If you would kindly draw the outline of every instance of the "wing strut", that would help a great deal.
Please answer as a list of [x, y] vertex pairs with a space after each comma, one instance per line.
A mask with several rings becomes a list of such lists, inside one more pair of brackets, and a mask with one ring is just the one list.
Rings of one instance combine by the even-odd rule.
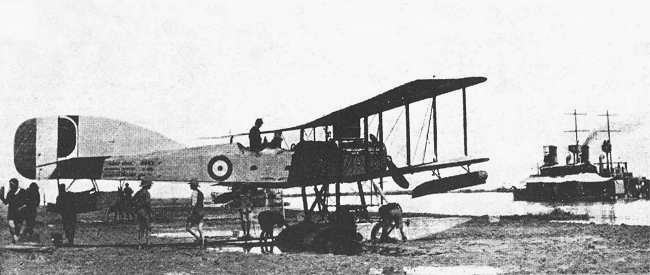
[[467, 141], [467, 122], [466, 103], [466, 89], [464, 88], [462, 88], [462, 93], [463, 113], [463, 126], [464, 146], [464, 155], [467, 156], [468, 156]]
[[[383, 112], [379, 112], [378, 115], [379, 122], [378, 123], [378, 138], [381, 144], [382, 142], [382, 145], [384, 141], [383, 126]], [[383, 189], [383, 177], [382, 175], [379, 179], [379, 186], [381, 187], [379, 192], [381, 193]], [[384, 198], [382, 194], [382, 198], [381, 203], [382, 205], [385, 200]], [[376, 187], [376, 186], [373, 181], [372, 184], [375, 185], [375, 189]]]
[[437, 124], [437, 97], [434, 96], [432, 99], [432, 112], [433, 128], [433, 132], [434, 160], [432, 161], [436, 162], [438, 158], [438, 149]]
[[411, 157], [410, 142], [410, 120], [409, 103], [405, 104], [405, 112], [406, 132], [406, 160], [407, 166], [411, 166], [411, 160], [410, 155]]

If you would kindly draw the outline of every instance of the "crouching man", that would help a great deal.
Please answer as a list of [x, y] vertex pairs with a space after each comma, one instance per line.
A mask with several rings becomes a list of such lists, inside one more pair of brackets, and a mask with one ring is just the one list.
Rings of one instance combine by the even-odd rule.
[[393, 229], [398, 228], [402, 237], [402, 241], [406, 241], [407, 238], [403, 230], [403, 224], [404, 224], [402, 216], [403, 214], [402, 209], [400, 205], [396, 203], [387, 203], [389, 204], [382, 205], [379, 209], [380, 221], [372, 228], [371, 235], [371, 240], [374, 241], [376, 240], [376, 236], [380, 228], [382, 229], [380, 240], [382, 242], [389, 241], [389, 234]]

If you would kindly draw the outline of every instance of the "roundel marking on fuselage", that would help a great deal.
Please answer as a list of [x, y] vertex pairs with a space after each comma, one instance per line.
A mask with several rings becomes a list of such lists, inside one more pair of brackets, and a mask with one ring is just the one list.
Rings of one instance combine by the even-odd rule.
[[228, 158], [222, 155], [213, 157], [208, 164], [208, 173], [213, 180], [222, 181], [228, 179], [232, 173], [233, 168], [232, 163]]

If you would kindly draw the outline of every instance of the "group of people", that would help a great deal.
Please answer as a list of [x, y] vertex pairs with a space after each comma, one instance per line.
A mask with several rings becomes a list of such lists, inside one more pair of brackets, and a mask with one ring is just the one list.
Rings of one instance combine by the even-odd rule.
[[33, 181], [27, 189], [23, 189], [19, 187], [19, 183], [17, 179], [13, 178], [9, 180], [9, 190], [5, 196], [4, 187], [0, 187], [0, 199], [4, 204], [8, 206], [7, 215], [8, 224], [13, 243], [17, 242], [24, 236], [33, 234], [36, 221], [37, 211], [40, 201], [39, 186]]
[[[0, 187], [0, 199], [7, 207], [7, 218], [13, 244], [17, 242], [24, 236], [33, 233], [40, 199], [39, 188], [36, 183], [32, 183], [27, 190], [19, 187], [18, 179], [12, 178], [9, 182], [9, 189], [5, 196], [4, 187]], [[140, 189], [131, 197], [132, 190], [127, 186], [123, 189], [124, 195], [128, 196], [138, 227], [138, 247], [142, 247], [149, 244], [149, 236], [151, 232], [152, 211], [150, 189], [154, 183], [150, 180], [145, 179], [140, 182]], [[61, 214], [63, 230], [69, 245], [73, 245], [77, 223], [78, 205], [83, 202], [74, 201], [80, 198], [73, 193], [65, 190], [65, 186], [61, 184], [59, 188], [59, 194], [56, 201], [57, 211]], [[197, 179], [192, 179], [189, 184], [192, 191], [190, 211], [186, 221], [186, 230], [204, 247], [205, 241], [202, 230], [204, 213], [203, 209], [204, 203], [204, 194], [198, 189], [199, 185]], [[196, 233], [191, 229], [197, 227]]]
[[[149, 190], [153, 183], [151, 180], [142, 180], [140, 185], [141, 189], [133, 195], [132, 202], [138, 226], [138, 247], [141, 248], [149, 245], [149, 236], [151, 232], [151, 222], [153, 213], [151, 203], [151, 197]], [[204, 204], [204, 194], [198, 189], [199, 185], [197, 179], [193, 179], [188, 183], [192, 191], [191, 198], [190, 212], [186, 220], [186, 229], [196, 240], [203, 247], [205, 244], [205, 239], [202, 232], [204, 212], [203, 208]], [[193, 227], [198, 228], [196, 233], [192, 230]]]
[[[148, 238], [151, 231], [151, 217], [152, 213], [151, 202], [151, 197], [149, 192], [152, 182], [144, 179], [141, 183], [141, 188], [133, 197], [132, 201], [136, 216], [136, 220], [138, 224], [138, 244], [140, 248], [144, 245], [150, 244]], [[201, 247], [205, 247], [205, 237], [203, 233], [204, 218], [205, 214], [204, 207], [204, 195], [199, 188], [199, 184], [197, 179], [190, 179], [189, 185], [192, 192], [190, 198], [190, 210], [186, 219], [185, 226], [186, 231], [192, 235]], [[243, 188], [236, 191], [239, 195], [240, 206], [239, 204], [241, 226], [244, 233], [243, 239], [251, 239], [250, 230], [251, 223], [250, 216], [253, 205], [251, 201], [251, 190]]]
[[[7, 220], [14, 243], [20, 240], [21, 236], [33, 233], [40, 197], [38, 185], [34, 182], [26, 190], [19, 187], [18, 179], [12, 178], [9, 182], [9, 190], [5, 196], [4, 187], [0, 187], [0, 200], [8, 206]], [[133, 191], [127, 184], [121, 194], [135, 215], [138, 226], [138, 246], [149, 245], [149, 236], [151, 232], [151, 225], [152, 213], [150, 189], [153, 183], [151, 180], [142, 179], [140, 183], [140, 190], [131, 197]], [[193, 179], [188, 183], [192, 192], [190, 210], [186, 222], [186, 231], [192, 235], [201, 246], [205, 246], [205, 239], [203, 234], [204, 200], [204, 194], [198, 189], [199, 185], [197, 179]], [[66, 191], [64, 185], [59, 185], [59, 195], [56, 201], [57, 208], [61, 215], [64, 234], [70, 245], [74, 244], [74, 238], [77, 221], [77, 202], [74, 193]], [[281, 148], [282, 134], [279, 130], [274, 133], [274, 137], [269, 143], [266, 139], [262, 143], [260, 127], [263, 123], [262, 119], [257, 119], [249, 134], [250, 151], [258, 152], [266, 148], [276, 149]], [[252, 205], [249, 192], [240, 189], [240, 213], [244, 238], [250, 238], [250, 216]], [[192, 229], [196, 227], [196, 232]]]
[[120, 185], [117, 192], [118, 196], [116, 200], [109, 207], [106, 212], [106, 221], [109, 221], [109, 214], [112, 213], [114, 214], [114, 221], [116, 222], [126, 217], [127, 219], [132, 220], [134, 219], [135, 215], [132, 208], [132, 204], [133, 190], [130, 188], [129, 183], [125, 183], [124, 186]]

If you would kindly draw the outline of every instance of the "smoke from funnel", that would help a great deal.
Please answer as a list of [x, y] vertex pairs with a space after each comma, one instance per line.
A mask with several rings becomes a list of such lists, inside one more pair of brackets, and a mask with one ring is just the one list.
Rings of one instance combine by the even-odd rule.
[[587, 137], [582, 145], [584, 146], [588, 146], [591, 141], [595, 139], [597, 139], [598, 133], [599, 133], [598, 130], [592, 130], [592, 131]]
[[644, 120], [644, 118], [648, 115], [647, 111], [646, 113], [637, 113], [633, 114], [631, 118], [623, 120], [625, 122], [618, 123], [617, 121], [613, 127], [621, 132], [631, 132], [635, 130], [641, 126]]
[[[622, 123], [616, 123], [616, 128], [613, 129], [620, 131], [622, 133], [631, 132], [637, 129], [642, 123], [642, 119], [637, 116], [633, 118], [630, 121]], [[598, 139], [598, 135], [599, 131], [597, 130], [592, 130], [585, 140], [583, 144], [581, 145], [589, 145], [592, 140]]]
[[619, 130], [622, 132], [631, 132], [635, 130], [642, 124], [641, 120], [636, 119], [638, 120], [635, 121], [626, 123], [618, 124]]

